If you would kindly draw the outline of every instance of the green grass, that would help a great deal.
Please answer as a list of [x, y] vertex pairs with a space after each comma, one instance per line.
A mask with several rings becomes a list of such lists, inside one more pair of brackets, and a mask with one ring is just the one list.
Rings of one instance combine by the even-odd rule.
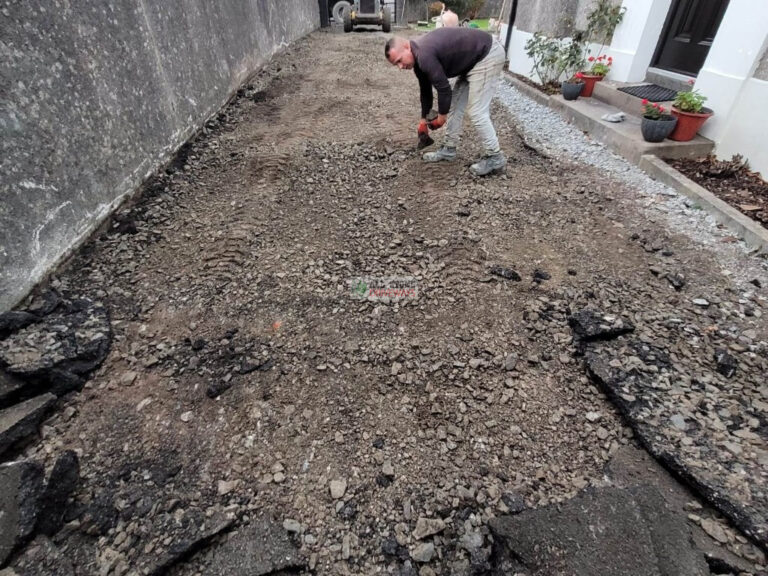
[[[478, 19], [471, 21], [476, 24], [478, 28], [483, 30], [487, 30], [489, 25], [489, 19]], [[416, 27], [419, 30], [431, 30], [435, 28], [435, 23], [431, 22], [428, 26], [424, 26], [420, 25]]]

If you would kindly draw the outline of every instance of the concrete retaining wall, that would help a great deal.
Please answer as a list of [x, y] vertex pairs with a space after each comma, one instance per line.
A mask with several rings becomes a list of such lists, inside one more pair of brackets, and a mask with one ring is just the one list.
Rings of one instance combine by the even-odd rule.
[[72, 248], [89, 235], [111, 211], [225, 103], [238, 86], [280, 49], [319, 26], [319, 12], [317, 0], [190, 0], [168, 2], [161, 0], [124, 0], [120, 2], [72, 2], [65, 0], [0, 0], [0, 247], [0, 312], [12, 307]]

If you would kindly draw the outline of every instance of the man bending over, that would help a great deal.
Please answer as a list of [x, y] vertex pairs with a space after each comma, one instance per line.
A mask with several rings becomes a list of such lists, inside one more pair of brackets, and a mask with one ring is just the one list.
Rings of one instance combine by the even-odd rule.
[[[486, 32], [471, 28], [447, 28], [443, 27], [411, 41], [398, 37], [390, 38], [385, 47], [385, 55], [390, 63], [404, 70], [413, 69], [419, 81], [421, 105], [421, 119], [418, 129], [420, 135], [446, 125], [446, 134], [439, 150], [423, 153], [424, 162], [452, 161], [455, 157], [462, 131], [463, 117], [467, 113], [481, 139], [484, 150], [483, 157], [470, 167], [470, 171], [477, 176], [483, 176], [503, 169], [506, 164], [506, 158], [500, 149], [496, 132], [490, 120], [490, 104], [497, 87], [505, 60], [505, 52], [503, 46]], [[432, 86], [438, 94], [438, 117], [428, 123], [426, 118], [433, 105]], [[448, 78], [457, 78], [452, 91]]]

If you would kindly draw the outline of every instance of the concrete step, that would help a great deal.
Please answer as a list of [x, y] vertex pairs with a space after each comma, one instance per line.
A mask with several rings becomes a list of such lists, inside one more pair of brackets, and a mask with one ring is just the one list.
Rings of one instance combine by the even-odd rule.
[[646, 79], [648, 83], [653, 83], [671, 89], [678, 91], [690, 91], [691, 87], [688, 83], [688, 81], [695, 78], [677, 73], [656, 68], [649, 68], [646, 73]]
[[[623, 111], [627, 114], [638, 116], [642, 116], [642, 99], [620, 91], [619, 88], [629, 86], [649, 84], [647, 82], [637, 83], [621, 83], [605, 80], [596, 83], [593, 93], [593, 97], [619, 109]], [[672, 101], [668, 101], [659, 103], [667, 109], [671, 109]]]
[[605, 113], [613, 114], [623, 110], [595, 98], [580, 98], [574, 101], [565, 101], [561, 95], [550, 97], [550, 106], [561, 113], [567, 120], [634, 164], [638, 164], [643, 155], [650, 154], [663, 158], [703, 157], [709, 154], [714, 146], [713, 142], [699, 135], [689, 142], [679, 142], [668, 140], [658, 143], [649, 143], [643, 139], [640, 128], [641, 118], [638, 114], [626, 114], [626, 120], [620, 123], [611, 123], [600, 119]]

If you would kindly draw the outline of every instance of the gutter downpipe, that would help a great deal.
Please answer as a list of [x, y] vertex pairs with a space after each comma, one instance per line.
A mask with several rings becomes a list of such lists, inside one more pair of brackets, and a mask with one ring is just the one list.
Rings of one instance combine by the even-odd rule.
[[509, 60], [509, 47], [511, 39], [512, 29], [515, 22], [518, 3], [518, 0], [512, 0], [512, 5], [509, 18], [507, 33], [506, 32], [505, 51], [506, 59]]

